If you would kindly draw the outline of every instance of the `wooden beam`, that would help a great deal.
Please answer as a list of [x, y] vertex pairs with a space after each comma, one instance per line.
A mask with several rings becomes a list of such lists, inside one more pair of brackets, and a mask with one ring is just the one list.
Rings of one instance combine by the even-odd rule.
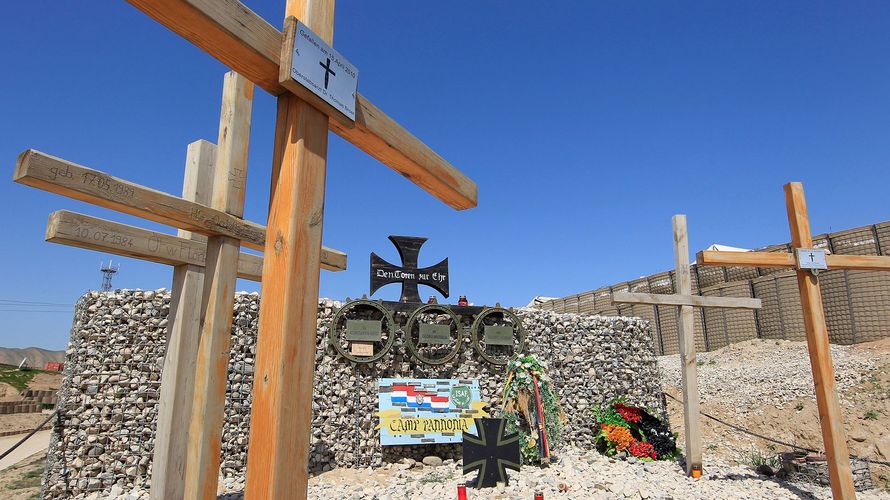
[[860, 255], [844, 255], [830, 254], [826, 256], [826, 262], [830, 270], [842, 269], [870, 270], [875, 271], [890, 271], [890, 257], [884, 256]]
[[[700, 398], [697, 381], [697, 367], [694, 337], [694, 319], [692, 306], [682, 305], [680, 309], [678, 328], [681, 375], [681, 389], [683, 396], [685, 436], [686, 475], [700, 474], [702, 467], [702, 440], [700, 426]], [[675, 259], [676, 293], [685, 296], [691, 296], [691, 275], [689, 261], [687, 228], [685, 215], [675, 215], [672, 219]]]
[[[201, 331], [194, 374], [194, 395], [188, 435], [187, 458], [184, 479], [184, 498], [209, 500], [216, 498], [219, 473], [226, 386], [233, 318], [233, 309], [237, 264], [240, 251], [240, 242], [230, 236], [217, 236], [208, 237], [207, 253], [201, 311], [202, 317]], [[243, 213], [244, 196], [254, 84], [236, 73], [230, 72], [225, 75], [217, 154], [217, 165], [214, 173], [211, 206], [215, 209], [240, 218]]]
[[746, 266], [766, 268], [795, 268], [796, 264], [794, 255], [790, 253], [768, 252], [737, 252], [715, 251], [700, 251], [696, 256], [696, 264], [706, 266]]
[[[50, 213], [46, 234], [46, 241], [54, 243], [139, 259], [146, 261], [171, 265], [179, 265], [188, 264], [202, 267], [205, 265], [206, 243], [199, 241], [148, 230], [65, 210]], [[263, 256], [240, 252], [237, 274], [239, 278], [257, 282], [261, 280]], [[329, 271], [341, 271], [346, 269], [343, 254], [322, 248], [322, 268]]]
[[[184, 497], [184, 477], [187, 456], [188, 426], [182, 424], [191, 418], [194, 389], [194, 376], [201, 329], [201, 309], [204, 284], [204, 269], [202, 265], [184, 264], [174, 266], [172, 289], [168, 317], [167, 336], [159, 399], [155, 443], [153, 454], [150, 494], [153, 500], [176, 500]], [[216, 154], [216, 146], [206, 141], [196, 141], [188, 146], [182, 197], [206, 205], [210, 203], [210, 198]], [[181, 238], [203, 244], [207, 239], [201, 234], [178, 230]]]
[[208, 235], [225, 235], [242, 241], [245, 246], [259, 250], [263, 249], [265, 236], [263, 226], [192, 201], [146, 187], [34, 150], [27, 150], [18, 157], [14, 178], [17, 182], [75, 199], [175, 227]]
[[[809, 353], [814, 381], [819, 418], [828, 465], [831, 488], [834, 499], [852, 499], [856, 497], [844, 429], [844, 423], [835, 388], [835, 378], [830, 354], [828, 333], [825, 321], [820, 286], [817, 277], [807, 270], [796, 270]], [[786, 206], [792, 239], [792, 248], [812, 248], [812, 242], [806, 204], [802, 184], [796, 182], [785, 185]]]
[[[311, 405], [314, 381], [319, 275], [319, 251], [322, 235], [328, 132], [328, 119], [324, 114], [290, 94], [279, 96], [272, 178], [273, 182], [261, 295], [255, 376], [251, 414], [245, 498], [258, 499], [306, 498], [308, 489], [308, 461], [312, 414]], [[330, 45], [333, 38], [334, 0], [288, 0], [285, 16], [296, 16]]]
[[736, 297], [721, 297], [690, 295], [680, 295], [641, 293], [615, 292], [612, 296], [612, 304], [623, 303], [630, 303], [660, 305], [728, 308], [745, 309], [761, 309], [761, 299]]
[[[33, 150], [27, 150], [19, 156], [14, 177], [16, 182], [93, 204], [182, 229], [207, 234], [241, 236], [243, 245], [261, 251], [265, 243], [265, 226], [241, 219], [203, 205], [111, 176], [105, 173]], [[347, 255], [339, 250], [322, 247], [322, 257], [325, 268], [332, 271], [346, 270]], [[136, 258], [143, 258], [137, 255], [129, 255]], [[97, 247], [101, 252], [106, 249]], [[150, 233], [167, 236], [162, 233]]]
[[[735, 252], [713, 251], [702, 251], [697, 254], [697, 263], [706, 266], [751, 266], [765, 268], [796, 268], [797, 264], [794, 255], [790, 253], [766, 252]], [[882, 271], [890, 271], [890, 257], [865, 255], [847, 255], [827, 254], [826, 260], [829, 270], [850, 269]]]
[[[279, 71], [283, 34], [240, 2], [232, 0], [127, 0], [135, 7], [274, 95], [289, 93], [279, 82]], [[478, 197], [476, 184], [427, 146], [390, 118], [358, 92], [356, 98], [356, 118], [354, 126], [347, 126], [334, 119], [328, 120], [330, 129], [348, 141], [452, 207], [459, 210], [476, 207]]]

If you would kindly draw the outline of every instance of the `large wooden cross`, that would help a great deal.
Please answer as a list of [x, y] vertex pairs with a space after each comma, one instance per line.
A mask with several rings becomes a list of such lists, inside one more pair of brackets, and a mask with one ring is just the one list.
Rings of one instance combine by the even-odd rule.
[[[765, 268], [787, 268], [796, 269], [798, 283], [821, 428], [828, 465], [832, 492], [835, 499], [855, 499], [855, 493], [842, 417], [835, 388], [834, 372], [830, 354], [828, 333], [825, 321], [818, 272], [807, 269], [810, 252], [815, 256], [822, 252], [814, 250], [803, 187], [798, 181], [784, 185], [787, 213], [794, 253], [701, 251], [697, 256], [698, 265], [723, 266], [753, 266]], [[847, 255], [825, 255], [825, 269], [849, 269], [890, 271], [890, 257]]]
[[704, 307], [757, 309], [761, 307], [760, 299], [728, 297], [706, 297], [692, 294], [689, 258], [687, 224], [685, 215], [676, 215], [672, 218], [675, 260], [675, 275], [676, 283], [675, 294], [659, 294], [615, 292], [612, 297], [612, 303], [630, 303], [680, 306], [680, 312], [678, 325], [681, 380], [684, 410], [686, 469], [687, 474], [700, 476], [702, 468], [702, 444], [699, 413], [700, 399], [697, 381], [697, 368], [694, 338], [694, 326], [693, 307]]
[[[19, 157], [14, 177], [15, 181], [181, 228], [178, 237], [66, 211], [51, 213], [46, 235], [48, 241], [173, 265], [174, 271], [166, 349], [161, 386], [152, 472], [152, 498], [177, 499], [186, 497], [185, 484], [198, 484], [207, 476], [219, 448], [226, 379], [225, 373], [232, 317], [231, 298], [237, 277], [260, 281], [263, 257], [237, 251], [239, 245], [230, 244], [226, 258], [212, 238], [222, 236], [254, 246], [263, 244], [263, 227], [240, 219], [246, 170], [253, 84], [232, 71], [225, 76], [218, 141], [218, 146], [202, 140], [189, 144], [182, 199], [29, 149]], [[345, 270], [346, 258], [344, 253], [322, 247], [322, 267], [332, 270]], [[205, 281], [205, 265], [212, 279]]]
[[[289, 75], [281, 69], [282, 52], [286, 57], [293, 49], [276, 29], [236, 0], [130, 0], [130, 3], [279, 98], [277, 115], [270, 207], [265, 240], [259, 332], [251, 420], [246, 496], [250, 498], [304, 498], [307, 493], [311, 409], [328, 129], [335, 132], [456, 209], [464, 209], [476, 206], [477, 192], [475, 184], [356, 92], [356, 122], [345, 124], [339, 112], [299, 91], [302, 99], [288, 90]], [[294, 16], [330, 46], [333, 38], [334, 0], [288, 0], [284, 17]], [[186, 480], [186, 493], [194, 492], [196, 498], [212, 498], [215, 494], [219, 455], [203, 461], [204, 475]], [[212, 442], [200, 446], [209, 450]]]

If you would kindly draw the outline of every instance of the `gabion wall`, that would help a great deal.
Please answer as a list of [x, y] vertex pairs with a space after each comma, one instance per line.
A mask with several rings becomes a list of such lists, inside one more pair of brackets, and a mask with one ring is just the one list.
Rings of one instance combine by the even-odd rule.
[[[116, 485], [124, 491], [149, 488], [156, 416], [165, 344], [169, 292], [119, 290], [114, 292], [87, 292], [77, 304], [59, 400], [60, 413], [53, 430], [44, 480], [44, 498], [62, 498], [108, 491]], [[467, 338], [458, 358], [443, 366], [422, 365], [411, 357], [399, 339], [387, 355], [372, 365], [358, 365], [340, 358], [327, 343], [327, 327], [340, 303], [321, 299], [319, 303], [310, 469], [317, 472], [343, 466], [371, 466], [409, 456], [437, 455], [444, 458], [460, 456], [460, 445], [380, 447], [377, 431], [377, 378], [385, 377], [446, 378], [479, 378], [483, 398], [498, 408], [506, 368], [488, 363], [477, 354]], [[632, 402], [664, 411], [649, 324], [636, 318], [584, 316], [529, 309], [516, 310], [528, 333], [528, 352], [549, 364], [549, 372], [568, 419], [566, 442], [586, 448], [593, 447], [593, 407], [622, 394]], [[236, 297], [231, 357], [229, 367], [225, 427], [223, 433], [221, 475], [227, 482], [242, 483], [245, 471], [259, 304], [258, 294], [239, 293]]]

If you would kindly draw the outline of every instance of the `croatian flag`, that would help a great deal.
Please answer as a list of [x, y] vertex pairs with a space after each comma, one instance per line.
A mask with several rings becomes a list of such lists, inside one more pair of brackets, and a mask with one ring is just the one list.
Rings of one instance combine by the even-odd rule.
[[429, 409], [438, 408], [447, 409], [449, 406], [449, 396], [439, 396], [434, 392], [429, 392], [415, 389], [414, 385], [393, 385], [393, 389], [391, 395], [391, 403], [406, 403], [408, 408], [424, 408]]

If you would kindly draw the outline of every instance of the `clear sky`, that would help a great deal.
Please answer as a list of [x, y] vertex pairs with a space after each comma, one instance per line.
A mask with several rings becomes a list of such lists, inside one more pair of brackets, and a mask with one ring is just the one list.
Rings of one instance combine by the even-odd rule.
[[[364, 95], [479, 184], [479, 207], [455, 212], [337, 136], [330, 136], [323, 244], [349, 253], [349, 271], [321, 274], [320, 294], [336, 299], [368, 293], [369, 254], [373, 251], [396, 264], [399, 258], [386, 235], [401, 234], [429, 237], [419, 257], [422, 266], [450, 258], [452, 300], [462, 293], [478, 304], [523, 305], [536, 295], [562, 296], [672, 268], [671, 215], [687, 213], [693, 252], [715, 242], [742, 247], [757, 247], [789, 240], [781, 184], [793, 180], [804, 181], [814, 233], [843, 229], [890, 219], [890, 28], [890, 4], [883, 2], [598, 2], [338, 1], [333, 45], [359, 69], [359, 89]], [[0, 23], [0, 156], [6, 173], [0, 185], [0, 209], [4, 215], [0, 296], [0, 346], [65, 348], [72, 319], [70, 307], [83, 292], [100, 287], [99, 263], [108, 255], [43, 242], [48, 213], [62, 208], [173, 233], [171, 229], [11, 182], [16, 155], [30, 147], [160, 190], [180, 194], [186, 145], [199, 138], [216, 142], [222, 78], [227, 68], [124, 2], [64, 2], [35, 0], [6, 4]], [[275, 100], [258, 88], [254, 105], [245, 214], [249, 220], [266, 223]], [[123, 258], [115, 287], [154, 289], [171, 285], [169, 267]], [[275, 26], [281, 26], [284, 1], [246, 2]], [[374, 298], [397, 299], [399, 286], [389, 285]], [[241, 281], [239, 290], [258, 290], [258, 284]], [[40, 302], [48, 305], [22, 305], [12, 301]]]

